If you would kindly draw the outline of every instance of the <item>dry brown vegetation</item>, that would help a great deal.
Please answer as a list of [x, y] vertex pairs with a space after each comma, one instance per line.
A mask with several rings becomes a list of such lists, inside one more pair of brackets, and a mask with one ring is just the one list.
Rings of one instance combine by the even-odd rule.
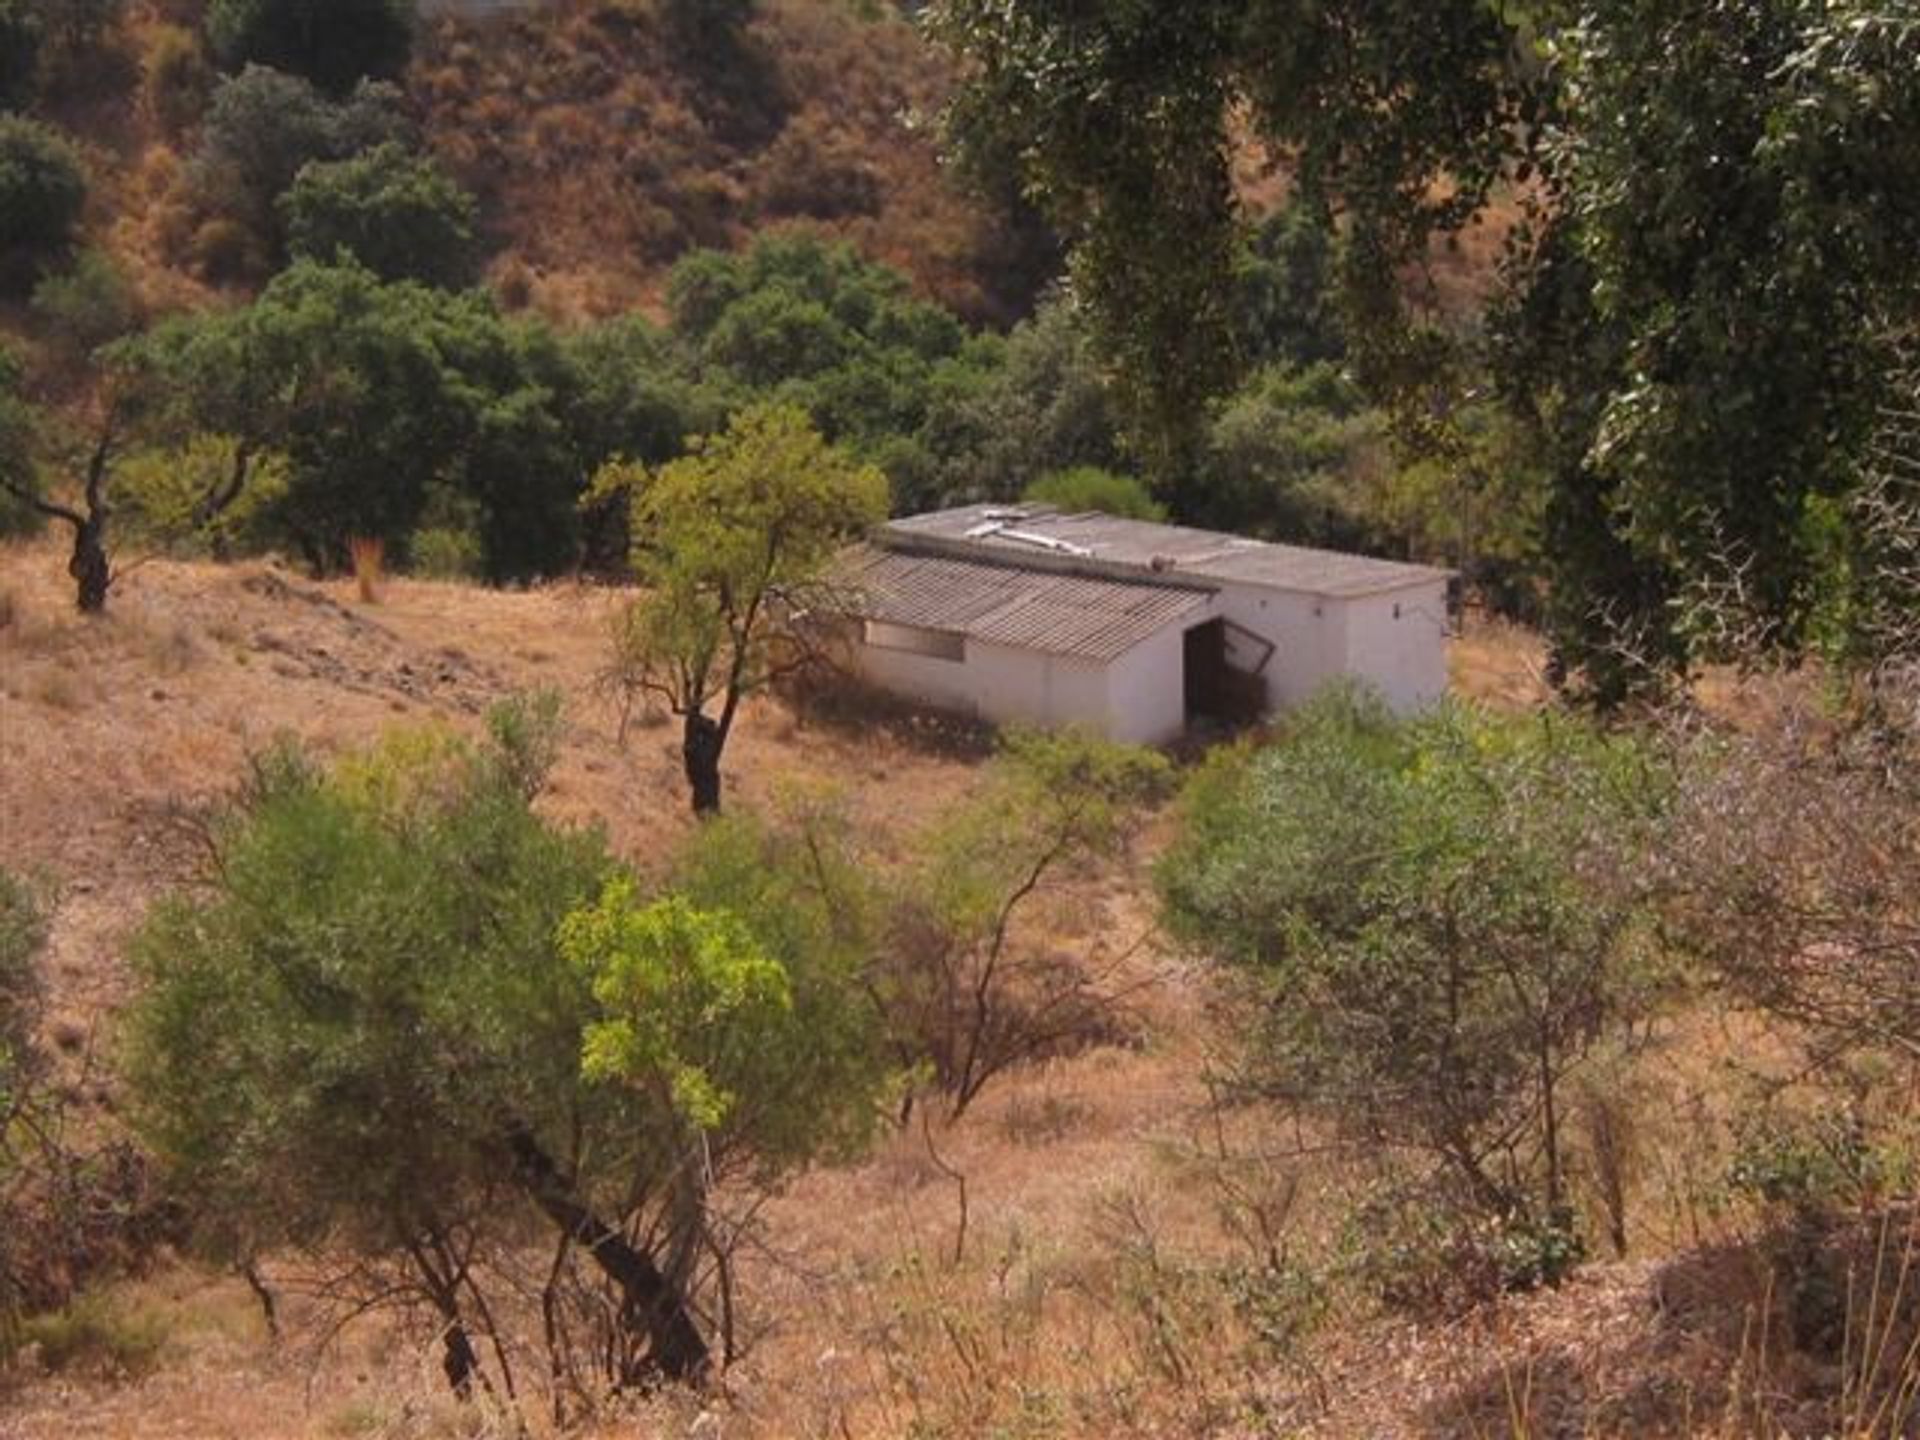
[[[926, 294], [977, 320], [1010, 321], [1024, 308], [1052, 258], [1038, 229], [970, 191], [942, 164], [929, 126], [950, 82], [946, 65], [904, 22], [867, 20], [833, 0], [770, 0], [734, 47], [674, 39], [649, 0], [556, 0], [514, 13], [439, 15], [427, 24], [403, 88], [431, 148], [483, 201], [493, 283], [510, 305], [532, 304], [557, 318], [580, 319], [662, 307], [667, 269], [693, 247], [733, 248], [771, 224], [799, 224], [852, 242], [868, 255], [906, 272]], [[216, 296], [193, 255], [199, 218], [184, 176], [195, 134], [157, 93], [150, 72], [199, 23], [199, 0], [132, 0], [86, 84], [47, 99], [46, 116], [80, 141], [90, 180], [86, 235], [113, 255], [154, 311], [203, 305]], [[28, 339], [24, 312], [0, 305], [0, 330]]]
[[494, 275], [526, 287], [543, 309], [598, 315], [633, 308], [636, 297], [658, 302], [665, 268], [689, 248], [733, 248], [772, 223], [800, 223], [852, 241], [866, 254], [908, 273], [926, 293], [972, 318], [1007, 318], [1033, 273], [1019, 236], [943, 171], [929, 126], [948, 85], [945, 65], [904, 23], [860, 20], [849, 7], [810, 0], [773, 0], [734, 43], [677, 38], [645, 3], [566, 0], [525, 14], [480, 20], [443, 16], [430, 29], [408, 84], [435, 151], [482, 199], [504, 249]]
[[[743, 1274], [746, 1355], [711, 1391], [620, 1402], [585, 1433], [765, 1436], [1651, 1436], [1792, 1434], [1799, 1399], [1831, 1378], [1766, 1331], [1778, 1278], [1744, 1241], [1749, 1220], [1715, 1188], [1727, 1145], [1726, 1074], [1774, 1044], [1757, 1021], [1663, 1020], [1618, 1079], [1634, 1214], [1630, 1258], [1589, 1265], [1567, 1288], [1426, 1323], [1377, 1315], [1345, 1289], [1332, 1316], [1318, 1310], [1354, 1181], [1304, 1134], [1258, 1110], [1218, 1104], [1207, 1081], [1230, 1019], [1204, 973], [1152, 942], [1148, 898], [1136, 867], [1090, 876], [1046, 908], [1036, 939], [1092, 965], [1124, 956], [1143, 982], [1136, 1024], [1091, 1051], [1014, 1070], [957, 1124], [898, 1130], [861, 1163], [807, 1174], [773, 1200]], [[613, 593], [565, 584], [512, 594], [389, 577], [375, 606], [358, 602], [351, 578], [319, 585], [267, 564], [227, 568], [157, 561], [129, 567], [108, 617], [84, 622], [68, 611], [57, 548], [42, 542], [0, 556], [0, 862], [56, 881], [47, 1037], [77, 1089], [82, 1124], [110, 1129], [117, 1098], [82, 1063], [106, 1046], [129, 983], [118, 950], [148, 902], [196, 864], [191, 819], [232, 789], [246, 755], [282, 731], [335, 751], [406, 719], [474, 726], [487, 703], [526, 686], [557, 686], [568, 695], [568, 728], [549, 804], [558, 815], [604, 822], [623, 854], [659, 857], [687, 825], [673, 732], [640, 724], [622, 746], [611, 703], [593, 693]], [[330, 1311], [281, 1266], [283, 1340], [272, 1344], [244, 1282], [161, 1257], [36, 1334], [37, 1353], [0, 1394], [0, 1436], [450, 1436], [507, 1422], [446, 1401], [431, 1342], [384, 1319], [332, 1334]], [[861, 828], [896, 846], [966, 793], [979, 759], [941, 727], [808, 721], [772, 700], [755, 705], [729, 754], [730, 788], [748, 805], [799, 778], [842, 786]], [[1538, 663], [1526, 635], [1478, 628], [1455, 647], [1460, 687], [1499, 703], [1532, 703]], [[1902, 1238], [1862, 1247], [1860, 1275], [1897, 1265]], [[1590, 1164], [1582, 1202], [1600, 1211]]]

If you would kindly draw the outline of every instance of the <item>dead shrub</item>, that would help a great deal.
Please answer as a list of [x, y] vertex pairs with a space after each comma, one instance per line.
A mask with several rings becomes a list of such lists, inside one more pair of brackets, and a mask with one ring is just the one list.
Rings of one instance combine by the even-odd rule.
[[349, 540], [348, 547], [358, 598], [363, 605], [379, 603], [385, 568], [385, 548], [383, 540], [377, 537], [356, 537]]

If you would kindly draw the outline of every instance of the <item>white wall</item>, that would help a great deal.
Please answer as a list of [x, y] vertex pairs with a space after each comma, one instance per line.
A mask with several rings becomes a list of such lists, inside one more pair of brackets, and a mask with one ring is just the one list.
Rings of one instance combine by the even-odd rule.
[[1215, 604], [1159, 632], [1105, 665], [968, 639], [960, 662], [856, 643], [852, 652], [856, 669], [868, 682], [933, 706], [1000, 724], [1083, 725], [1116, 740], [1153, 745], [1173, 739], [1184, 730], [1184, 631], [1218, 614], [1277, 644], [1264, 672], [1269, 710], [1302, 704], [1337, 676], [1350, 675], [1372, 686], [1400, 714], [1430, 706], [1447, 692], [1445, 581], [1439, 580], [1378, 595], [1339, 600], [1238, 584], [1224, 586]]
[[1189, 618], [1185, 624], [1166, 628], [1117, 657], [1107, 668], [1107, 735], [1114, 740], [1139, 744], [1160, 744], [1176, 739], [1185, 729], [1184, 635], [1197, 621]]
[[1219, 593], [1218, 614], [1274, 643], [1278, 647], [1260, 674], [1267, 683], [1267, 709], [1276, 710], [1300, 704], [1317, 692], [1346, 663], [1341, 603], [1301, 593], [1228, 582]]
[[1347, 670], [1376, 689], [1396, 712], [1405, 714], [1436, 704], [1448, 690], [1446, 583], [1441, 580], [1344, 601], [1344, 624]]
[[1083, 725], [1103, 734], [1110, 731], [1106, 667], [1090, 662], [1049, 655], [967, 638], [964, 659], [959, 662], [860, 644], [853, 649], [853, 661], [861, 676], [869, 682], [925, 703], [999, 724]]

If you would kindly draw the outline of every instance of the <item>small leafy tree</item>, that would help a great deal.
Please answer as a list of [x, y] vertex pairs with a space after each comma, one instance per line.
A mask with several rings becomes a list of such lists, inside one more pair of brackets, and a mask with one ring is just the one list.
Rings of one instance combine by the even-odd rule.
[[1177, 933], [1252, 982], [1261, 1005], [1248, 1056], [1248, 1078], [1260, 1092], [1318, 1113], [1378, 1157], [1411, 1152], [1435, 1165], [1443, 1190], [1475, 1217], [1565, 1231], [1569, 1225], [1565, 1083], [1597, 1039], [1647, 997], [1647, 928], [1629, 856], [1663, 786], [1637, 750], [1558, 719], [1501, 723], [1457, 709], [1402, 726], [1366, 700], [1338, 692], [1299, 718], [1282, 744], [1215, 763], [1189, 790], [1182, 835], [1158, 868], [1167, 921]]
[[1036, 941], [1026, 926], [1030, 915], [1091, 864], [1120, 855], [1145, 818], [1147, 803], [1165, 791], [1171, 768], [1158, 753], [1070, 734], [1021, 732], [1008, 736], [971, 798], [920, 840], [918, 860], [903, 876], [893, 900], [880, 967], [889, 1015], [904, 1056], [929, 1067], [933, 1083], [957, 1119], [993, 1079], [1018, 1063], [1081, 1046], [1109, 1026], [1126, 987], [1123, 977], [1095, 970]]
[[28, 288], [44, 267], [64, 256], [70, 246], [87, 195], [86, 180], [78, 157], [72, 146], [54, 130], [22, 116], [0, 113], [0, 293], [17, 293]]
[[291, 256], [328, 262], [343, 251], [386, 281], [411, 279], [455, 290], [472, 282], [475, 270], [475, 200], [431, 160], [390, 142], [345, 160], [307, 164], [278, 203]]
[[796, 407], [756, 406], [738, 414], [723, 433], [696, 442], [691, 454], [654, 470], [618, 464], [601, 473], [595, 488], [631, 487], [634, 567], [646, 593], [625, 612], [616, 628], [611, 681], [625, 692], [656, 697], [683, 721], [683, 767], [696, 814], [713, 814], [721, 808], [721, 757], [744, 700], [766, 688], [783, 669], [774, 644], [779, 621], [824, 597], [830, 562], [842, 545], [885, 516], [885, 476], [826, 443]]
[[386, 79], [398, 75], [410, 57], [415, 19], [414, 0], [211, 0], [206, 13], [206, 32], [213, 52], [230, 69], [256, 63], [300, 75], [326, 90], [343, 94], [364, 78]]
[[480, 748], [438, 731], [403, 733], [324, 772], [290, 749], [259, 761], [248, 797], [211, 837], [218, 862], [207, 887], [162, 905], [134, 946], [145, 989], [131, 1013], [126, 1067], [141, 1129], [197, 1205], [207, 1243], [237, 1259], [286, 1245], [308, 1248], [344, 1286], [355, 1275], [428, 1307], [453, 1388], [514, 1392], [516, 1338], [489, 1294], [518, 1280], [525, 1245], [543, 1239], [553, 1248], [540, 1298], [549, 1375], [591, 1394], [582, 1365], [603, 1364], [602, 1384], [699, 1375], [730, 1330], [730, 1281], [711, 1325], [699, 1293], [730, 1241], [711, 1198], [857, 1139], [870, 1120], [879, 1070], [866, 1003], [774, 898], [791, 898], [758, 868], [651, 897], [608, 856], [601, 835], [547, 824], [530, 807], [554, 752], [555, 708], [523, 702], [495, 714], [492, 743]]

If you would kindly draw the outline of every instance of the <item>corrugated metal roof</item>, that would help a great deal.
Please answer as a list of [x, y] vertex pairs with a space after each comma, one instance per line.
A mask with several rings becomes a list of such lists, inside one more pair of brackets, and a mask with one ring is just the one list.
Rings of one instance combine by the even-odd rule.
[[1012, 559], [1025, 558], [1052, 569], [1078, 562], [1205, 581], [1233, 581], [1338, 598], [1366, 595], [1449, 579], [1451, 572], [1426, 566], [1250, 539], [1220, 533], [1090, 513], [1064, 514], [1046, 506], [980, 504], [895, 520], [882, 527], [882, 544], [938, 543], [945, 550], [972, 550]]
[[836, 577], [849, 611], [871, 620], [956, 633], [1017, 648], [1098, 661], [1110, 660], [1211, 601], [1208, 590], [1186, 585], [1127, 581], [1037, 570], [988, 558], [977, 561], [861, 545], [844, 556]]

